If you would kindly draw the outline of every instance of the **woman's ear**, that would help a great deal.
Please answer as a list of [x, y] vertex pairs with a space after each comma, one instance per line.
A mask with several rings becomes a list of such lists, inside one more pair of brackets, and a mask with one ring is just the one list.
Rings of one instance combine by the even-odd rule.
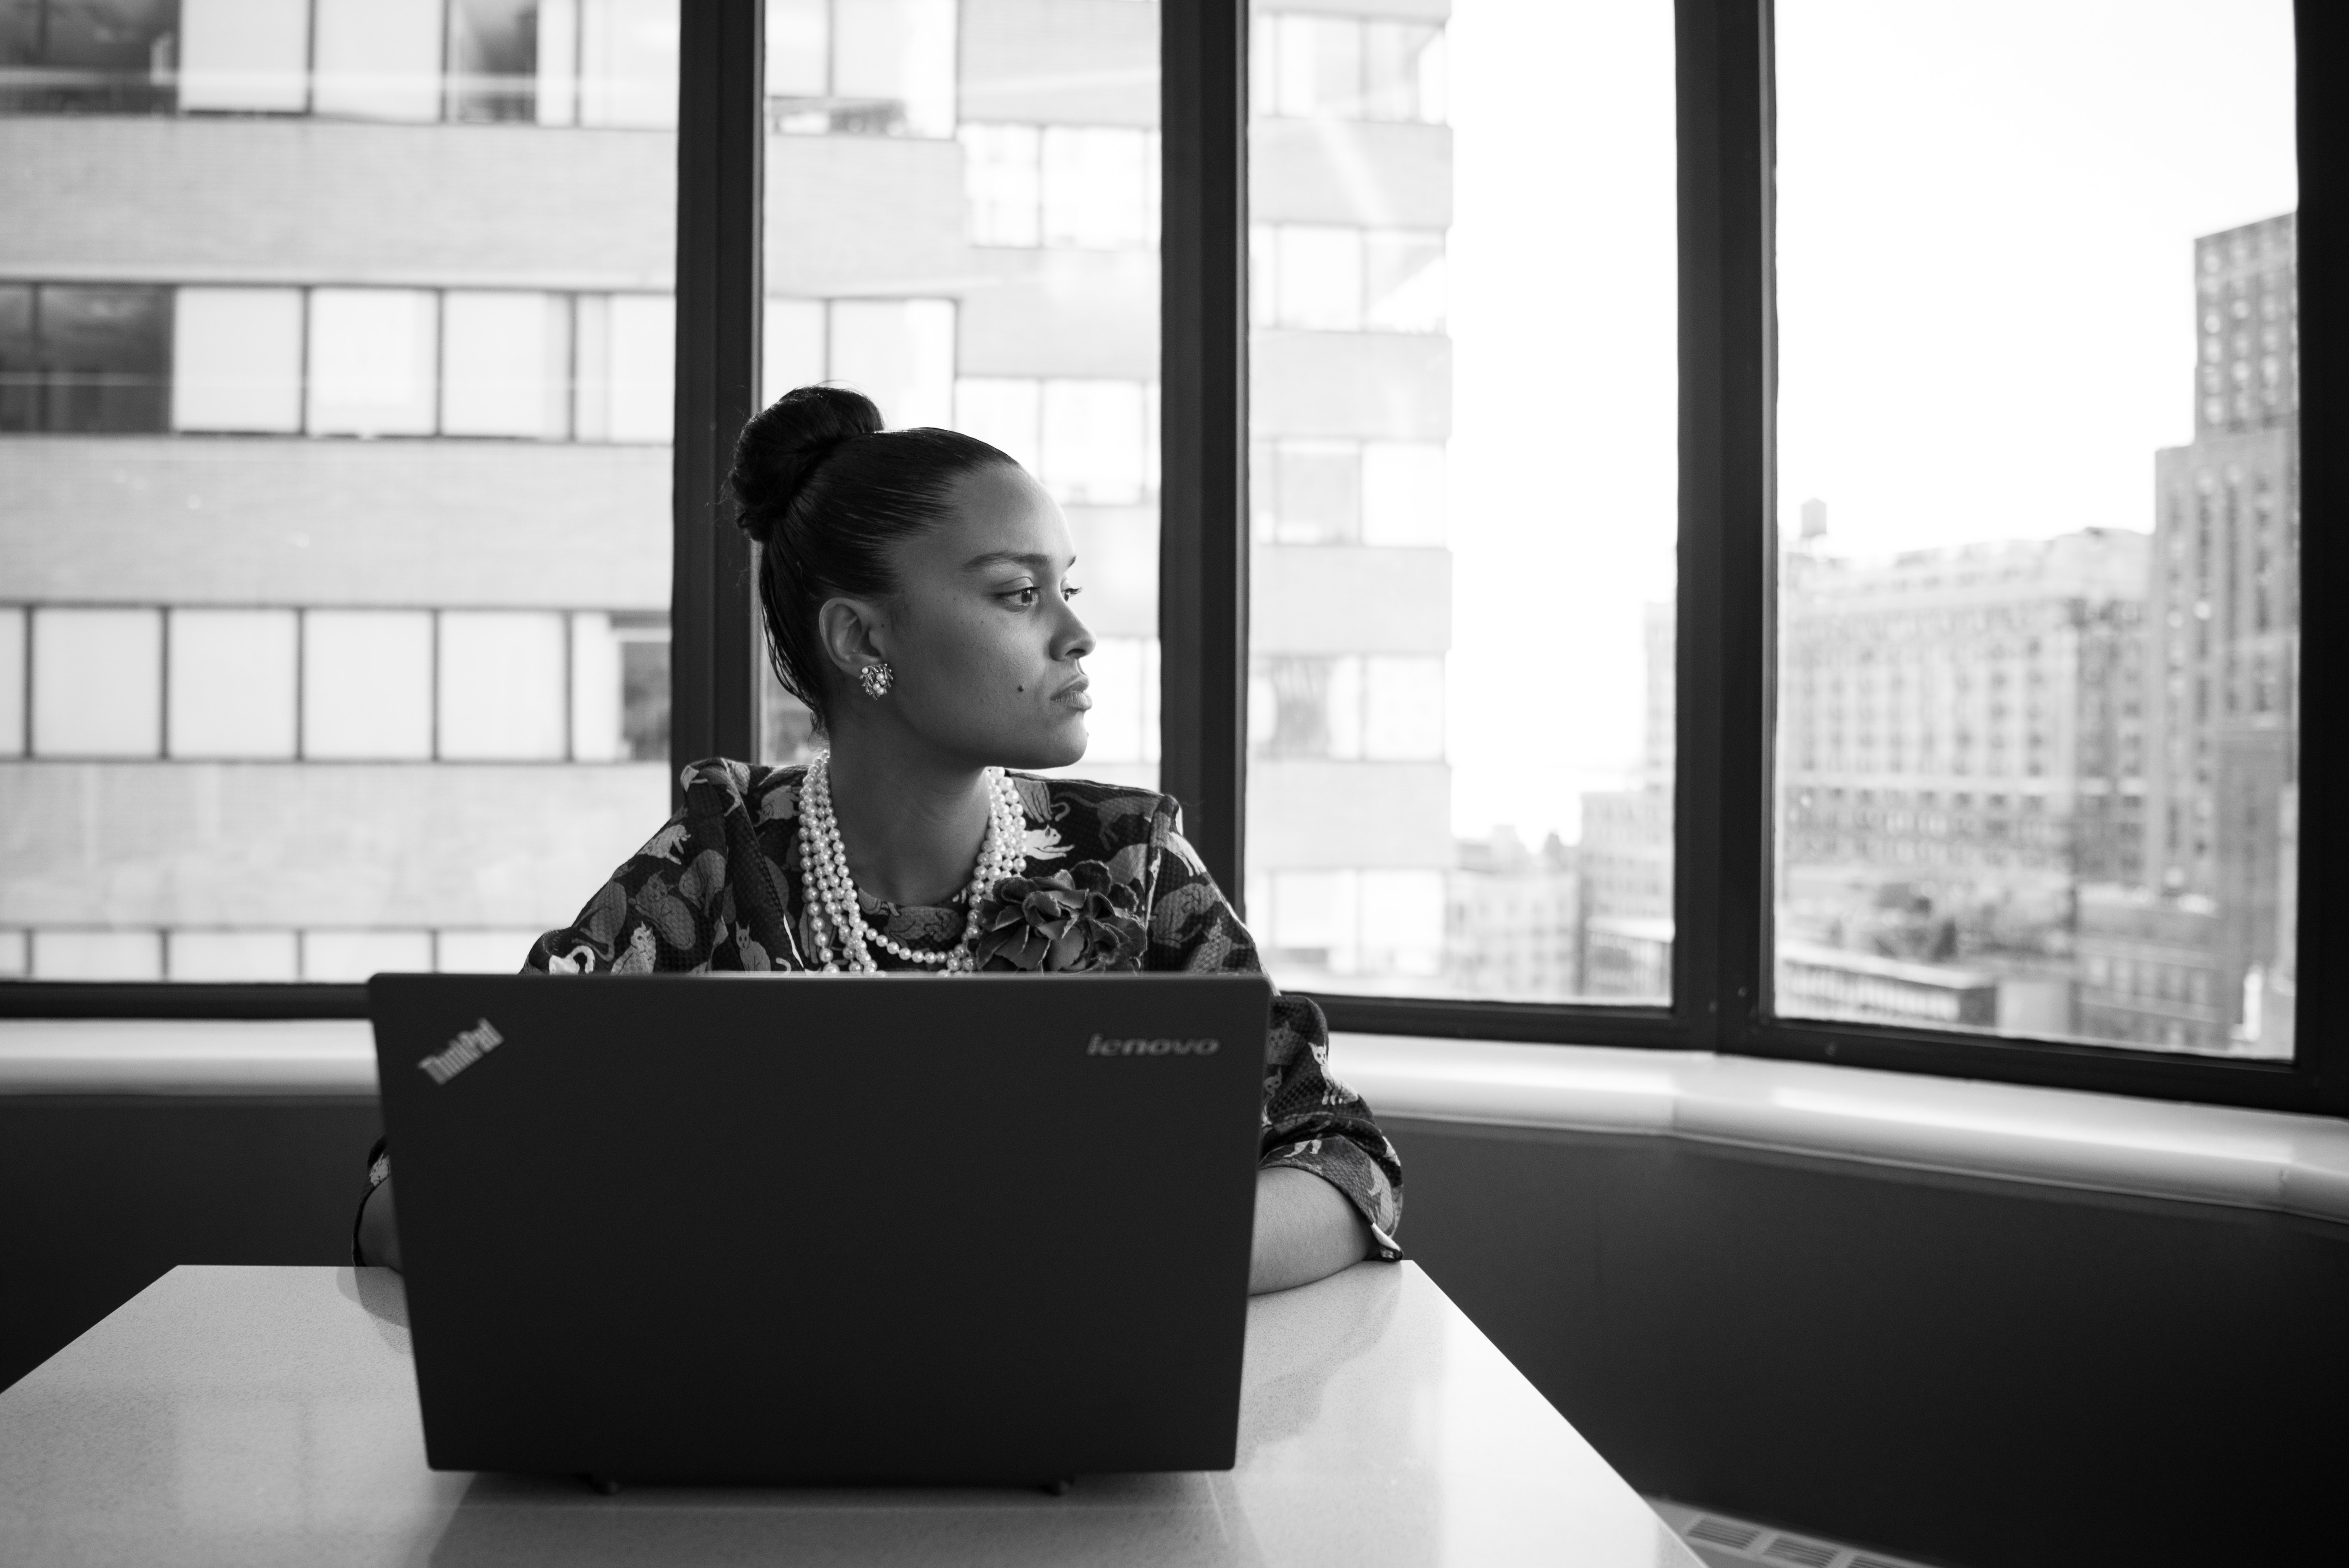
[[885, 633], [885, 626], [871, 600], [836, 597], [824, 602], [817, 613], [817, 630], [826, 659], [833, 667], [853, 680], [868, 666], [886, 659], [879, 640]]

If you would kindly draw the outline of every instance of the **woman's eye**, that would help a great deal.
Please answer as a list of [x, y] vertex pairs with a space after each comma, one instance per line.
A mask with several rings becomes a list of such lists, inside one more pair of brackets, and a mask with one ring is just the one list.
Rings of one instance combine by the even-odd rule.
[[1034, 604], [1039, 591], [1036, 587], [1030, 586], [1011, 590], [1006, 595], [1020, 607], [1029, 607]]
[[1062, 589], [1062, 594], [1064, 600], [1073, 600], [1083, 589], [1079, 586], [1073, 585], [1065, 585]]

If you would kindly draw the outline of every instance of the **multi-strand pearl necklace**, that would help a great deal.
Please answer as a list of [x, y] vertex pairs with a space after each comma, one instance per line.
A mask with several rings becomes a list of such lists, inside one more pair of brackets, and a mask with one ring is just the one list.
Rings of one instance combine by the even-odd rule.
[[902, 961], [926, 966], [943, 965], [942, 973], [972, 973], [983, 898], [1001, 878], [1014, 874], [1024, 861], [1024, 836], [1017, 787], [997, 768], [987, 770], [990, 793], [989, 823], [968, 891], [968, 912], [962, 937], [954, 948], [937, 950], [915, 950], [870, 927], [864, 919], [833, 807], [829, 781], [829, 753], [825, 751], [810, 762], [802, 781], [799, 806], [802, 887], [818, 971], [824, 972], [878, 972], [870, 947], [875, 944]]

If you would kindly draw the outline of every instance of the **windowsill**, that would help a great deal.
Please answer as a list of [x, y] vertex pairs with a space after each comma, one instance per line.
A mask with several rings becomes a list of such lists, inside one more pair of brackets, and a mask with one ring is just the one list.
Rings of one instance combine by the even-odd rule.
[[1349, 1033], [1333, 1038], [1331, 1067], [1386, 1116], [1665, 1137], [1905, 1168], [2284, 1212], [2349, 1223], [2349, 1120], [1712, 1054], [1532, 1045]]
[[[1708, 1054], [1514, 1044], [1347, 1033], [1333, 1041], [1332, 1067], [1388, 1116], [1678, 1138], [1904, 1168], [2262, 1210], [2349, 1223], [2349, 1121]], [[372, 1096], [376, 1088], [371, 1032], [365, 1021], [0, 1021], [0, 1095]]]
[[371, 1026], [364, 1019], [265, 1020], [75, 1020], [0, 1021], [0, 1095], [375, 1096], [377, 1084]]

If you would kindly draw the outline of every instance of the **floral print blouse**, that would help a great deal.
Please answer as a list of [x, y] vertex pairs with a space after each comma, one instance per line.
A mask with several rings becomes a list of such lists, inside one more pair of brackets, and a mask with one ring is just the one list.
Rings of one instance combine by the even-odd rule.
[[[1011, 774], [1024, 812], [1025, 865], [984, 899], [978, 955], [984, 969], [1182, 972], [1259, 972], [1254, 940], [1181, 833], [1178, 804], [1159, 793], [1075, 780]], [[591, 898], [572, 925], [543, 935], [533, 946], [524, 968], [558, 974], [805, 970], [814, 945], [800, 869], [799, 794], [804, 770], [711, 759], [684, 771], [685, 805]], [[1376, 1256], [1395, 1260], [1402, 1183], [1400, 1159], [1361, 1098], [1326, 1071], [1327, 1023], [1310, 1000], [1275, 994], [1263, 1072], [1260, 1166], [1303, 1168], [1332, 1184], [1370, 1224]], [[968, 906], [901, 907], [859, 894], [866, 923], [910, 948], [941, 950], [961, 939]], [[884, 970], [916, 968], [874, 943], [874, 956]], [[389, 1173], [380, 1145], [371, 1161], [370, 1188]]]

